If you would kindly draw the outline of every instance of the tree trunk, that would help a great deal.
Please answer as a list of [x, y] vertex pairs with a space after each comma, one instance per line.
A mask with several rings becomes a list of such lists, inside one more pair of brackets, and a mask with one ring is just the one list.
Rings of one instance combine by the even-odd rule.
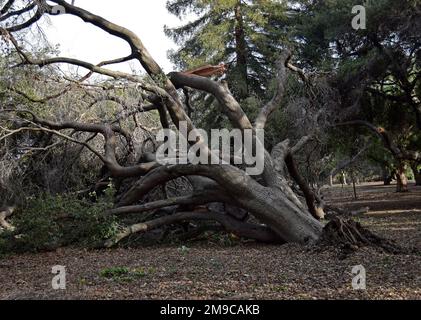
[[254, 187], [250, 186], [251, 196], [238, 199], [242, 207], [253, 213], [253, 215], [272, 229], [286, 242], [292, 242], [304, 244], [309, 243], [314, 243], [318, 241], [323, 231], [322, 224], [307, 213], [303, 211], [290, 201], [280, 192], [273, 192], [271, 189], [261, 190], [260, 186], [255, 185]]
[[300, 174], [296, 165], [293, 157], [291, 153], [286, 156], [285, 161], [289, 173], [294, 180], [299, 186], [304, 195], [309, 211], [314, 218], [319, 220], [325, 217], [323, 216], [319, 216], [320, 212], [315, 206], [316, 200], [313, 192], [310, 188], [307, 182]]
[[235, 7], [235, 29], [236, 63], [237, 61], [236, 69], [236, 73], [238, 77], [237, 82], [239, 84], [237, 90], [235, 90], [240, 100], [246, 98], [248, 95], [248, 84], [247, 61], [247, 47], [245, 39], [244, 22], [241, 5], [241, 1], [238, 1]]
[[396, 173], [397, 183], [397, 192], [408, 192], [408, 180], [405, 173], [406, 169], [406, 165], [404, 164], [400, 164], [398, 168]]
[[323, 225], [311, 216], [306, 209], [295, 196], [287, 183], [273, 172], [273, 181], [277, 182], [276, 186], [270, 187], [263, 186], [239, 169], [230, 166], [180, 165], [174, 165], [159, 168], [140, 179], [132, 189], [120, 199], [119, 207], [131, 205], [139, 200], [147, 193], [158, 184], [184, 176], [198, 175], [212, 179], [224, 188], [220, 196], [224, 197], [223, 202], [230, 203], [249, 212], [258, 220], [274, 231], [283, 241], [305, 244], [318, 242], [323, 230]]
[[356, 185], [356, 180], [354, 174], [352, 174], [352, 182], [354, 195], [354, 199], [356, 200], [358, 199]]
[[347, 182], [346, 176], [345, 172], [342, 172], [341, 177], [341, 181], [342, 185], [346, 185], [344, 186], [348, 185]]
[[416, 185], [417, 186], [421, 186], [421, 170], [418, 169], [418, 165], [417, 164], [413, 164], [411, 167], [413, 172]]
[[416, 186], [421, 186], [421, 172], [416, 172], [418, 173], [414, 173], [415, 178]]
[[387, 186], [391, 185], [392, 179], [393, 181], [393, 176], [390, 172], [387, 167], [383, 167], [382, 170], [383, 178], [383, 182], [385, 186]]

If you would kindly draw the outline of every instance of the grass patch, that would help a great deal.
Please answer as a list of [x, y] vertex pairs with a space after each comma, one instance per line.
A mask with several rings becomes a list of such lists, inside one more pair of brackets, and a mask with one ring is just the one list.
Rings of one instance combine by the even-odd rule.
[[110, 268], [106, 268], [100, 271], [100, 276], [105, 278], [112, 279], [124, 276], [130, 273], [129, 269], [126, 267], [114, 267]]

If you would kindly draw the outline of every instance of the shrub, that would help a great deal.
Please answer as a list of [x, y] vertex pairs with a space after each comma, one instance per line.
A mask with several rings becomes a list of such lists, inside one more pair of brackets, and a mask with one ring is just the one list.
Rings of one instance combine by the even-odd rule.
[[130, 272], [130, 270], [126, 267], [115, 267], [111, 268], [107, 268], [100, 271], [100, 276], [106, 278], [110, 279], [114, 278], [118, 278], [129, 274]]
[[58, 195], [44, 194], [38, 197], [28, 199], [26, 204], [15, 214], [13, 223], [16, 227], [16, 231], [13, 234], [7, 233], [0, 235], [0, 252], [14, 251], [15, 252], [52, 250], [61, 247], [71, 245], [90, 247], [96, 246], [103, 240], [113, 236], [117, 233], [118, 225], [114, 217], [103, 213], [113, 206], [114, 189], [111, 184], [102, 198], [96, 198], [96, 203], [86, 199], [79, 199], [73, 195]]

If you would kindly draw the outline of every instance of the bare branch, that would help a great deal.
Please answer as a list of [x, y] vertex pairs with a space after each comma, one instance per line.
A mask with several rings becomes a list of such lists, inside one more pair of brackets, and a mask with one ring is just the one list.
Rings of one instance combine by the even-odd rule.
[[8, 85], [7, 89], [16, 93], [22, 96], [29, 101], [34, 103], [38, 103], [43, 104], [51, 100], [58, 98], [63, 95], [70, 91], [73, 87], [71, 85], [67, 85], [65, 89], [55, 94], [41, 98], [35, 98], [31, 97], [26, 93], [16, 88], [9, 86]]
[[[133, 177], [145, 174], [155, 168], [160, 166], [158, 163], [154, 162], [145, 163], [132, 166], [124, 167], [119, 164], [117, 160], [115, 151], [116, 147], [116, 142], [115, 132], [124, 136], [130, 142], [130, 138], [127, 132], [117, 126], [113, 126], [106, 124], [88, 124], [69, 121], [63, 122], [57, 122], [41, 119], [35, 115], [32, 111], [26, 110], [15, 110], [3, 109], [2, 112], [7, 112], [26, 113], [32, 116], [32, 122], [43, 127], [38, 127], [38, 129], [60, 135], [63, 139], [68, 137], [59, 133], [60, 130], [71, 129], [78, 131], [95, 133], [99, 133], [105, 138], [105, 157], [95, 153], [104, 163], [110, 171], [111, 175], [117, 177]], [[91, 146], [69, 137], [70, 141], [81, 144], [88, 148], [90, 151], [94, 152]]]
[[286, 61], [290, 58], [291, 54], [290, 50], [285, 50], [278, 59], [276, 64], [277, 68], [277, 74], [276, 78], [277, 84], [277, 88], [275, 93], [273, 97], [262, 109], [256, 120], [255, 125], [255, 129], [264, 129], [268, 120], [269, 116], [275, 111], [280, 104], [282, 100], [285, 90], [285, 85], [287, 77], [286, 68]]
[[[166, 91], [155, 85], [146, 84], [141, 77], [129, 74], [123, 72], [106, 69], [88, 62], [72, 58], [61, 57], [57, 57], [46, 59], [35, 59], [31, 57], [21, 49], [16, 39], [10, 34], [8, 34], [8, 38], [12, 43], [23, 60], [23, 64], [31, 65], [35, 65], [41, 67], [53, 64], [65, 63], [82, 67], [96, 73], [111, 77], [115, 79], [123, 79], [137, 83], [141, 88], [147, 91], [163, 96], [167, 95]], [[6, 32], [4, 28], [2, 32]]]
[[4, 6], [0, 9], [0, 16], [2, 16], [11, 8], [15, 1], [16, 0], [8, 0]]
[[309, 79], [305, 72], [301, 69], [291, 63], [291, 56], [287, 61], [286, 65], [288, 69], [289, 69], [294, 72], [298, 74], [304, 83], [308, 83], [309, 81]]
[[[9, 133], [1, 137], [0, 136], [0, 141], [4, 140], [8, 138], [13, 135], [17, 134], [23, 131], [41, 131], [51, 133], [69, 141], [78, 144], [82, 145], [88, 149], [98, 157], [101, 161], [106, 162], [105, 158], [92, 147], [88, 144], [77, 140], [61, 133], [58, 131], [40, 127], [32, 128], [34, 127], [21, 127], [21, 128], [14, 130], [7, 130]], [[7, 129], [1, 128], [5, 130]]]
[[212, 94], [217, 99], [221, 106], [223, 111], [227, 116], [234, 127], [242, 129], [252, 129], [253, 127], [247, 116], [242, 109], [240, 105], [232, 95], [227, 86], [223, 84], [204, 77], [177, 72], [174, 72], [169, 74], [170, 79], [177, 88], [188, 87], [206, 92]]
[[[133, 54], [128, 55], [128, 56], [111, 60], [102, 61], [95, 66], [100, 67], [102, 67], [108, 65], [117, 64], [129, 61], [135, 58]], [[78, 82], [83, 82], [85, 81], [92, 76], [94, 72], [92, 71], [88, 73], [85, 76], [78, 80]]]
[[21, 15], [26, 12], [28, 12], [37, 7], [37, 9], [33, 16], [22, 24], [17, 25], [4, 29], [6, 31], [10, 33], [14, 33], [15, 32], [20, 31], [29, 27], [38, 21], [39, 21], [45, 12], [45, 9], [43, 5], [40, 5], [41, 1], [42, 0], [38, 1], [35, 1], [26, 7], [20, 10], [18, 10], [14, 12], [10, 12], [0, 18], [0, 21], [4, 21], [8, 19], [13, 16], [17, 16]]
[[137, 35], [131, 31], [123, 27], [113, 23], [101, 17], [83, 9], [70, 4], [63, 0], [51, 0], [51, 2], [59, 4], [65, 8], [65, 13], [77, 16], [84, 21], [92, 24], [109, 33], [126, 41], [130, 46], [134, 57], [138, 60], [149, 75], [156, 81], [163, 82], [165, 89], [179, 105], [181, 104], [178, 98], [178, 95], [174, 87], [163, 72], [160, 66], [156, 62], [145, 47]]

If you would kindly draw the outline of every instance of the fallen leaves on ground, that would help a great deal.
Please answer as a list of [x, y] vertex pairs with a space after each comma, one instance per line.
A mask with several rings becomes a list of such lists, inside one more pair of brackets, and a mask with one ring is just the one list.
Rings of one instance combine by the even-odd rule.
[[[421, 254], [405, 255], [392, 255], [383, 253], [371, 248], [363, 248], [341, 260], [336, 249], [318, 251], [292, 244], [281, 246], [272, 246], [247, 243], [229, 247], [206, 244], [186, 244], [187, 251], [176, 246], [168, 247], [163, 246], [131, 249], [99, 250], [92, 251], [68, 248], [46, 253], [28, 254], [5, 257], [0, 260], [0, 299], [421, 299]], [[421, 213], [416, 210], [412, 211], [408, 208], [421, 208], [421, 188], [412, 188], [410, 195], [404, 194], [404, 211], [388, 214], [386, 207], [383, 214], [369, 214], [360, 218], [361, 223], [382, 236], [394, 239], [400, 244], [420, 247], [421, 231]], [[354, 201], [349, 199], [349, 193], [341, 189], [329, 191], [331, 201], [341, 203], [342, 207], [358, 207], [358, 201], [369, 207], [371, 202], [377, 206], [392, 190], [374, 186], [364, 187], [360, 190], [360, 198]], [[367, 290], [354, 290], [352, 286], [352, 266], [363, 265], [367, 273]], [[55, 265], [67, 266], [66, 290], [53, 290], [51, 284], [54, 275], [50, 272]], [[399, 207], [399, 194], [393, 194], [394, 203], [388, 201], [386, 206]], [[114, 271], [127, 276], [112, 276]]]

